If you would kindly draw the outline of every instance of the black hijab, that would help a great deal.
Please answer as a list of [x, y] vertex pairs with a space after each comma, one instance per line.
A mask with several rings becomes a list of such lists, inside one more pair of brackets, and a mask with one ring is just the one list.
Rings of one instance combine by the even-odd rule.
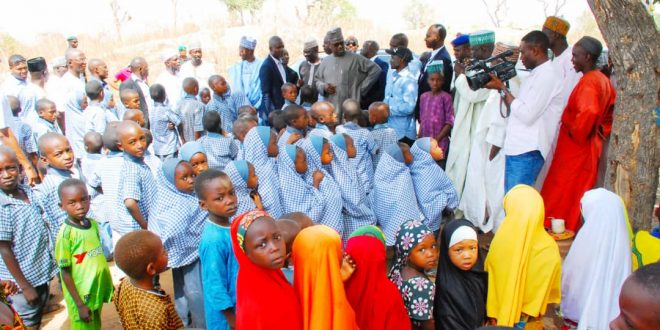
[[466, 226], [474, 228], [470, 222], [464, 219], [452, 221], [446, 224], [441, 233], [440, 257], [438, 265], [436, 281], [436, 290], [434, 302], [434, 316], [436, 330], [472, 330], [483, 325], [486, 317], [487, 274], [484, 270], [483, 259], [480, 254], [474, 267], [469, 271], [464, 271], [455, 266], [449, 258], [449, 243], [452, 235], [459, 227]]

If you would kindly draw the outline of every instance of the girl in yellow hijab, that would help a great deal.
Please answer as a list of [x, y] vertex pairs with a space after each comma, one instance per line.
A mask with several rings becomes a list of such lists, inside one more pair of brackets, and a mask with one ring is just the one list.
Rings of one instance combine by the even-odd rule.
[[490, 250], [486, 259], [485, 266], [488, 276], [487, 316], [496, 320], [498, 326], [512, 326], [518, 323], [521, 330], [529, 319], [542, 316], [545, 312], [548, 304], [560, 302], [561, 290], [561, 259], [557, 244], [544, 229], [544, 204], [540, 194], [532, 187], [525, 185], [517, 185], [506, 194], [503, 204], [506, 215], [490, 246]]

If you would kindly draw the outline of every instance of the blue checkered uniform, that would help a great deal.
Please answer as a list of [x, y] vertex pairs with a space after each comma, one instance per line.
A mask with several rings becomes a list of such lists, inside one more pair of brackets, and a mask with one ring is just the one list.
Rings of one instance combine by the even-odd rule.
[[158, 184], [158, 199], [150, 209], [148, 225], [149, 229], [158, 233], [168, 254], [168, 266], [172, 268], [178, 268], [192, 264], [199, 258], [198, 249], [205, 220], [208, 214], [199, 207], [198, 199], [194, 194], [190, 194], [179, 191], [161, 172], [155, 180]]
[[325, 202], [324, 195], [309, 182], [307, 178], [312, 176], [312, 172], [309, 168], [305, 174], [299, 174], [295, 169], [295, 159], [293, 159], [285, 152], [281, 152], [278, 158], [279, 177], [281, 184], [283, 210], [285, 213], [298, 212], [302, 212], [309, 216], [315, 223], [320, 223], [324, 214], [325, 206]]
[[348, 160], [353, 164], [356, 169], [360, 183], [365, 188], [364, 190], [368, 195], [371, 191], [373, 184], [374, 167], [373, 158], [377, 151], [377, 146], [373, 138], [368, 129], [363, 128], [352, 122], [348, 122], [348, 123], [338, 126], [336, 130], [337, 133], [347, 133], [353, 140], [354, 145], [356, 149], [356, 157]]
[[194, 135], [195, 132], [200, 132], [204, 130], [202, 120], [205, 105], [201, 102], [197, 100], [196, 96], [186, 94], [179, 102], [175, 110], [175, 113], [180, 116], [183, 126], [183, 130], [182, 134], [186, 142], [193, 141], [195, 140]]
[[15, 125], [17, 128], [17, 133], [16, 137], [18, 141], [20, 147], [26, 154], [35, 153], [38, 151], [36, 141], [34, 138], [32, 129], [29, 125], [25, 123], [18, 117], [14, 117]]
[[397, 160], [387, 153], [384, 152], [378, 164], [374, 178], [374, 187], [370, 195], [372, 207], [380, 225], [385, 233], [387, 246], [392, 246], [395, 242], [397, 232], [402, 223], [409, 220], [420, 219], [420, 213], [418, 208], [412, 179], [409, 168], [404, 163]]
[[416, 143], [409, 149], [413, 156], [413, 162], [410, 166], [410, 170], [419, 208], [425, 218], [424, 223], [433, 231], [439, 230], [442, 217], [442, 213], [446, 208], [452, 210], [456, 208], [459, 202], [455, 188], [453, 184], [444, 171], [432, 158], [430, 154]]
[[377, 165], [380, 158], [383, 152], [383, 148], [388, 145], [398, 142], [396, 131], [385, 124], [379, 124], [374, 126], [374, 129], [370, 131], [372, 137], [375, 142], [376, 146], [376, 151], [373, 157], [373, 162], [374, 170], [377, 169]]
[[143, 159], [136, 158], [128, 154], [124, 153], [121, 167], [119, 183], [115, 201], [115, 205], [117, 216], [116, 226], [112, 229], [122, 235], [142, 228], [131, 215], [123, 202], [127, 199], [133, 199], [137, 201], [139, 209], [144, 218], [148, 220], [151, 208], [154, 207], [157, 200], [157, 188], [155, 180], [150, 168], [146, 164]]
[[234, 160], [244, 160], [245, 158], [244, 154], [245, 154], [244, 144], [237, 139], [233, 139], [233, 143], [237, 151], [237, 154]]
[[308, 135], [309, 136], [319, 136], [324, 138], [329, 139], [333, 134], [326, 125], [321, 124], [317, 123], [316, 127], [311, 130], [310, 131]]
[[[74, 177], [73, 172], [66, 170], [62, 170], [51, 167], [48, 167], [46, 176], [41, 184], [37, 185], [34, 189], [35, 195], [44, 212], [44, 217], [49, 227], [52, 242], [54, 243], [60, 228], [67, 216], [67, 214], [60, 208], [59, 203], [60, 202], [57, 190], [59, 186], [64, 180]], [[92, 213], [88, 213], [88, 217], [92, 217]]]
[[247, 187], [247, 183], [242, 177], [239, 173], [234, 163], [235, 162], [229, 162], [225, 168], [225, 172], [229, 177], [232, 182], [233, 187], [236, 194], [237, 200], [237, 210], [235, 215], [232, 219], [237, 216], [247, 211], [256, 209], [256, 205], [250, 196], [251, 189]]
[[262, 141], [257, 131], [257, 126], [249, 131], [244, 140], [245, 156], [245, 160], [249, 161], [255, 167], [256, 173], [259, 178], [259, 191], [265, 211], [275, 218], [279, 218], [282, 214], [280, 190], [280, 184], [275, 160], [268, 156], [267, 146]]
[[314, 147], [310, 139], [306, 139], [303, 144], [303, 148], [307, 156], [309, 171], [310, 175], [306, 177], [308, 184], [313, 184], [313, 176], [310, 174], [317, 170], [323, 171], [324, 177], [319, 188], [324, 197], [325, 203], [325, 208], [324, 213], [321, 219], [317, 219], [320, 224], [326, 225], [334, 229], [342, 236], [344, 232], [343, 217], [343, 208], [342, 193], [340, 188], [330, 173], [330, 165], [325, 166], [321, 164], [320, 155]]
[[101, 187], [103, 191], [103, 196], [101, 200], [100, 212], [95, 214], [98, 222], [109, 222], [112, 229], [118, 225], [115, 195], [118, 196], [120, 178], [122, 177], [123, 156], [123, 152], [114, 152], [110, 151], [107, 155], [99, 160], [92, 174], [87, 177], [87, 184], [93, 188], [97, 188]]
[[[9, 241], [20, 268], [28, 282], [34, 287], [47, 283], [57, 273], [57, 266], [51, 253], [49, 231], [42, 215], [42, 211], [37, 202], [35, 196], [27, 185], [19, 185], [19, 189], [26, 193], [30, 203], [28, 204], [21, 200], [9, 196], [0, 190], [0, 241]], [[7, 268], [4, 260], [0, 257], [0, 278], [17, 282]]]
[[289, 126], [288, 125], [278, 140], [278, 148], [281, 149], [285, 147], [287, 143], [287, 141], [293, 133], [297, 133], [302, 137], [294, 143], [297, 146], [302, 147], [302, 141], [304, 140], [305, 136], [305, 132], [303, 132], [293, 127]]
[[205, 106], [205, 111], [215, 111], [219, 113], [221, 117], [221, 123], [223, 131], [232, 133], [234, 121], [238, 118], [238, 108], [245, 105], [251, 105], [244, 94], [227, 92], [222, 96], [216, 95], [214, 92], [210, 102]]
[[351, 233], [361, 227], [367, 225], [374, 225], [377, 221], [374, 213], [370, 207], [370, 202], [363, 187], [360, 183], [355, 167], [349, 161], [347, 153], [338, 146], [332, 143], [333, 159], [331, 165], [331, 174], [340, 189], [343, 203], [344, 239], [345, 242]]
[[159, 156], [165, 156], [170, 155], [176, 152], [180, 146], [178, 134], [176, 129], [169, 129], [167, 124], [171, 123], [178, 127], [181, 123], [181, 117], [168, 106], [161, 103], [155, 103], [154, 109], [151, 114], [150, 124], [153, 137], [153, 145], [154, 153]]
[[225, 166], [231, 161], [236, 158], [238, 151], [237, 147], [232, 138], [223, 136], [223, 135], [217, 133], [208, 132], [197, 141], [202, 144], [206, 155], [209, 167], [220, 170], [224, 170]]

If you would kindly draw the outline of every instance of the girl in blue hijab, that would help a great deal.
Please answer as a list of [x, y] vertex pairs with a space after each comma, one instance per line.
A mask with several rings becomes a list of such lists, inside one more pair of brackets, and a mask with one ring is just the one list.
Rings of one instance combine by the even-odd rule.
[[256, 170], [256, 174], [260, 179], [259, 192], [262, 199], [264, 210], [274, 218], [279, 218], [283, 214], [282, 211], [280, 191], [280, 184], [275, 159], [278, 155], [277, 138], [270, 128], [265, 126], [258, 126], [251, 129], [247, 134], [244, 140], [245, 154], [245, 160], [253, 164]]
[[74, 156], [79, 159], [85, 155], [85, 150], [83, 140], [83, 138], [86, 133], [86, 119], [83, 113], [87, 106], [87, 98], [83, 90], [78, 90], [71, 93], [64, 104], [65, 120], [65, 135], [70, 142], [74, 152]]
[[198, 175], [209, 168], [208, 161], [203, 145], [197, 141], [189, 141], [182, 146], [179, 151], [179, 155], [181, 159], [191, 164], [196, 175]]
[[[330, 173], [333, 154], [331, 150], [331, 146], [327, 139], [319, 136], [311, 136], [303, 142], [303, 147], [308, 159], [309, 170], [313, 173], [317, 171], [323, 174], [323, 178], [319, 186], [319, 190], [323, 194], [325, 201], [325, 210], [321, 219], [315, 219], [318, 223], [326, 225], [334, 229], [341, 235], [344, 231], [342, 211], [343, 206], [341, 189]], [[313, 184], [313, 175], [306, 178], [308, 184]]]
[[349, 150], [355, 157], [355, 149], [350, 138], [347, 139], [345, 134], [335, 134], [330, 139], [332, 143], [333, 159], [330, 166], [332, 176], [337, 183], [340, 189], [343, 203], [344, 241], [347, 241], [349, 235], [354, 231], [363, 226], [376, 224], [376, 218], [374, 212], [371, 210], [369, 201], [363, 185], [361, 185], [356, 168], [349, 160]]
[[442, 158], [442, 150], [439, 148], [436, 140], [429, 137], [425, 137], [417, 140], [410, 149], [412, 155], [414, 160], [410, 166], [410, 170], [419, 208], [423, 214], [425, 219], [424, 223], [434, 232], [439, 230], [442, 218], [442, 214], [445, 209], [450, 210], [454, 210], [458, 205], [457, 193], [453, 184], [444, 171], [436, 162], [433, 156], [436, 155], [436, 158]]
[[308, 178], [313, 176], [312, 172], [309, 167], [305, 153], [302, 148], [292, 145], [285, 145], [283, 151], [278, 158], [279, 177], [281, 184], [282, 205], [284, 213], [303, 212], [317, 223], [322, 220], [325, 208], [325, 201], [324, 196], [319, 189], [320, 185], [310, 184]]
[[237, 210], [234, 217], [248, 211], [256, 209], [264, 210], [258, 195], [257, 189], [258, 185], [258, 178], [255, 173], [255, 169], [253, 165], [244, 160], [238, 160], [228, 163], [225, 168], [225, 172], [229, 177], [232, 182], [237, 199]]
[[393, 246], [396, 240], [396, 235], [402, 223], [411, 220], [419, 219], [421, 215], [418, 207], [411, 175], [410, 171], [406, 163], [412, 161], [405, 159], [403, 152], [398, 144], [394, 143], [384, 147], [384, 150], [378, 163], [374, 176], [374, 186], [370, 195], [372, 208], [375, 214], [379, 224], [385, 233], [387, 246]]

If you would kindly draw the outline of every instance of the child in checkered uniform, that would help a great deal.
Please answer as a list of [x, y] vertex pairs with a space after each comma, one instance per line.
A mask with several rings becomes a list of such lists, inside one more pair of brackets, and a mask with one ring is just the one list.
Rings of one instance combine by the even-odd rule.
[[203, 115], [203, 126], [207, 133], [197, 141], [203, 146], [208, 162], [208, 167], [220, 170], [224, 170], [225, 166], [237, 156], [238, 152], [237, 145], [233, 143], [233, 139], [223, 134], [221, 119], [220, 114], [214, 111], [209, 111]]
[[15, 153], [4, 146], [0, 146], [0, 169], [3, 173], [3, 180], [0, 180], [0, 256], [0, 278], [16, 282], [20, 289], [19, 293], [12, 296], [13, 306], [28, 327], [39, 327], [41, 323], [41, 315], [49, 300], [49, 282], [56, 273], [56, 265], [49, 246], [49, 233], [48, 228], [42, 217], [43, 212], [29, 186], [20, 184], [20, 168]]
[[376, 150], [372, 160], [374, 168], [374, 170], [377, 169], [377, 165], [380, 158], [384, 152], [384, 147], [398, 142], [396, 131], [388, 126], [389, 110], [389, 106], [383, 102], [373, 102], [369, 108], [369, 121], [373, 128], [371, 131], [371, 135], [376, 145]]
[[349, 159], [349, 163], [353, 164], [358, 173], [359, 182], [367, 194], [371, 192], [373, 181], [374, 167], [373, 159], [377, 151], [377, 146], [373, 136], [367, 128], [360, 127], [358, 123], [362, 116], [362, 111], [359, 106], [359, 102], [353, 99], [347, 99], [342, 105], [345, 124], [337, 127], [336, 132], [348, 134], [352, 138], [354, 146], [357, 152], [355, 157]]

